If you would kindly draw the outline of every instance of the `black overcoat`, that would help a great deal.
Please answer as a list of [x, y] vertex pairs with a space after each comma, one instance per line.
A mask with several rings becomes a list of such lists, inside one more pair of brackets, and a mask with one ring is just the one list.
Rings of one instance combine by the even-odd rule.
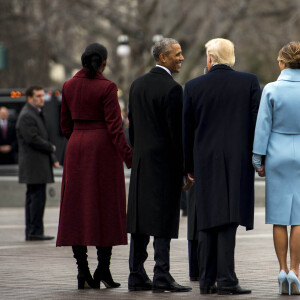
[[52, 165], [57, 160], [53, 152], [53, 147], [48, 138], [47, 130], [43, 120], [37, 109], [31, 105], [27, 103], [22, 109], [17, 120], [16, 129], [19, 148], [19, 183], [34, 184], [53, 183], [53, 174]]
[[170, 238], [178, 237], [181, 192], [183, 171], [182, 130], [182, 109], [183, 93], [182, 88], [163, 68], [155, 67], [148, 73], [134, 81], [130, 89], [129, 104], [129, 129], [130, 141], [133, 146], [133, 158], [130, 182], [127, 216], [127, 232]]
[[186, 172], [195, 172], [197, 223], [199, 230], [220, 226], [233, 222], [243, 225], [248, 229], [253, 229], [254, 209], [254, 171], [251, 162], [253, 139], [256, 119], [261, 92], [257, 78], [254, 74], [238, 72], [225, 65], [214, 65], [207, 74], [191, 80], [186, 84], [184, 94], [183, 131], [185, 162]]

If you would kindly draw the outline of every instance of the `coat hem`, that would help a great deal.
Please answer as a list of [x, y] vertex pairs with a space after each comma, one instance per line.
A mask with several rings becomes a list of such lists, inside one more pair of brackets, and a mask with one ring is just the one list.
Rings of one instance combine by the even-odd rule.
[[126, 241], [122, 242], [112, 243], [107, 244], [99, 243], [56, 243], [56, 247], [73, 246], [88, 246], [109, 247], [125, 245], [128, 245], [128, 242]]

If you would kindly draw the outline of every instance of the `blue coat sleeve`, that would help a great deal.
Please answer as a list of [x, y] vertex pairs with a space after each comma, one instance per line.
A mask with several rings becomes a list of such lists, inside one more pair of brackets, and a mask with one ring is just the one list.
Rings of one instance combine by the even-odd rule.
[[273, 105], [269, 87], [267, 85], [263, 91], [260, 104], [256, 125], [255, 132], [253, 151], [253, 153], [262, 155], [266, 155], [267, 151], [268, 143], [272, 128], [273, 112]]

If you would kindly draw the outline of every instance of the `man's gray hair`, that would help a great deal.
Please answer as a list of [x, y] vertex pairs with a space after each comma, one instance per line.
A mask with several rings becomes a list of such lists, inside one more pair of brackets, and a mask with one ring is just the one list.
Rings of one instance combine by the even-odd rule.
[[159, 55], [162, 53], [166, 55], [170, 52], [171, 48], [171, 45], [175, 44], [179, 44], [180, 43], [176, 40], [171, 38], [164, 38], [157, 42], [156, 42], [154, 46], [153, 45], [153, 50], [152, 50], [155, 61], [158, 61], [159, 59]]

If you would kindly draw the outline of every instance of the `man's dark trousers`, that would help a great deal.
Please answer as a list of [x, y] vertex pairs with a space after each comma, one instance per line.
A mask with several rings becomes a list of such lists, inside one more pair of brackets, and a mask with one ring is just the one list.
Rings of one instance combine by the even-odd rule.
[[234, 286], [238, 284], [238, 280], [235, 273], [234, 262], [235, 238], [238, 225], [239, 224], [233, 223], [205, 230], [198, 231], [198, 248], [199, 270], [199, 279], [200, 287], [211, 286], [217, 282], [218, 287], [230, 286]]
[[26, 240], [29, 236], [36, 235], [43, 235], [44, 233], [43, 218], [46, 199], [46, 184], [27, 184], [26, 198], [25, 209], [25, 213], [26, 227], [25, 232]]
[[195, 278], [199, 277], [199, 267], [198, 258], [198, 240], [188, 240], [188, 249], [189, 267], [189, 276], [193, 278]]
[[[128, 281], [129, 285], [133, 285], [140, 284], [145, 282], [149, 279], [144, 268], [144, 263], [148, 257], [147, 248], [150, 238], [148, 235], [135, 234], [131, 234], [130, 253], [129, 259], [129, 263], [130, 273]], [[153, 284], [169, 284], [175, 281], [169, 273], [170, 267], [169, 259], [170, 255], [170, 238], [154, 237], [153, 248], [154, 246], [154, 256], [155, 264], [154, 269]]]

